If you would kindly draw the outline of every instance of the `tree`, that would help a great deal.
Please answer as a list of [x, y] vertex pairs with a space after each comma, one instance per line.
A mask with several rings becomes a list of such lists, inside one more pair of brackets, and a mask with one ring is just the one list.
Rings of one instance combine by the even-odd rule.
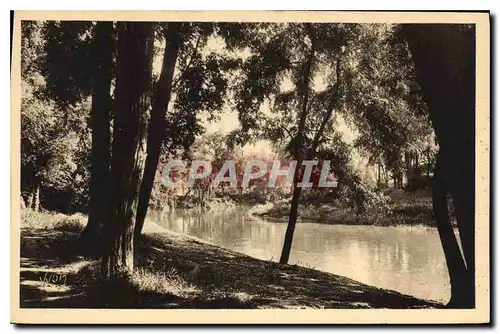
[[37, 96], [43, 88], [44, 84], [43, 78], [40, 73], [41, 52], [43, 49], [43, 40], [41, 37], [42, 23], [27, 21], [21, 25], [22, 30], [21, 51], [21, 75], [22, 79], [21, 86], [22, 91], [21, 108], [21, 160], [22, 190], [27, 198], [27, 208], [39, 210], [39, 190], [41, 182], [40, 178], [45, 158], [48, 154], [46, 146], [43, 139], [37, 131], [33, 128], [42, 129], [49, 128], [52, 124], [48, 122], [46, 117], [38, 117], [45, 113], [50, 114], [54, 111], [47, 104], [37, 99]]
[[410, 54], [406, 44], [402, 43], [398, 29], [391, 25], [372, 24], [360, 26], [357, 35], [350, 41], [357, 46], [349, 56], [351, 60], [345, 67], [346, 85], [346, 108], [342, 109], [345, 120], [356, 129], [357, 137], [354, 142], [355, 148], [368, 158], [369, 164], [379, 164], [390, 171], [394, 180], [394, 188], [403, 187], [403, 176], [406, 168], [407, 180], [411, 181], [415, 163], [410, 163], [410, 159], [423, 152], [428, 148], [433, 146], [434, 134], [427, 117], [427, 108], [422, 98], [420, 88], [416, 80], [414, 67], [412, 66]]
[[45, 27], [44, 36], [46, 40], [45, 49], [47, 56], [43, 64], [43, 68], [47, 83], [45, 94], [56, 101], [57, 105], [64, 109], [69, 105], [77, 104], [91, 97], [91, 106], [90, 123], [91, 137], [90, 167], [89, 214], [88, 223], [81, 236], [82, 245], [87, 249], [84, 251], [97, 250], [89, 246], [95, 244], [106, 216], [110, 158], [110, 131], [112, 99], [110, 95], [113, 76], [115, 40], [113, 22], [65, 22], [49, 21]]
[[135, 227], [135, 234], [137, 237], [141, 233], [150, 199], [156, 172], [160, 156], [166, 124], [166, 120], [165, 113], [168, 108], [172, 89], [174, 72], [180, 46], [182, 41], [181, 31], [183, 23], [178, 22], [172, 22], [167, 25], [165, 33], [165, 48], [162, 67], [157, 90], [154, 95], [154, 100], [151, 113], [151, 119], [149, 124], [147, 148], [147, 154], [144, 175], [141, 185]]
[[[420, 85], [429, 110], [429, 116], [436, 134], [439, 147], [432, 188], [433, 196], [433, 206], [437, 226], [444, 252], [450, 278], [451, 294], [450, 307], [475, 308], [475, 224], [474, 217], [475, 157], [475, 30], [473, 26], [467, 25], [439, 24], [420, 24], [418, 25], [403, 25], [403, 31], [409, 45]], [[449, 219], [447, 200], [448, 192], [453, 199], [464, 257], [461, 253]]]
[[151, 102], [151, 80], [153, 52], [153, 23], [147, 22], [120, 22], [116, 25], [118, 31], [114, 120], [111, 166], [110, 195], [107, 220], [104, 227], [105, 247], [102, 264], [104, 272], [107, 277], [113, 276], [122, 270], [131, 271], [134, 265], [133, 256], [134, 225], [145, 158], [145, 141], [147, 132], [147, 112]]
[[97, 22], [94, 30], [92, 54], [94, 58], [92, 92], [92, 105], [90, 121], [92, 136], [91, 163], [90, 195], [88, 224], [82, 234], [83, 244], [90, 246], [96, 242], [103, 224], [105, 220], [108, 200], [111, 136], [110, 132], [111, 110], [111, 100], [110, 91], [111, 87], [115, 37], [113, 23], [111, 22]]
[[[314, 137], [312, 144], [310, 148], [305, 147], [306, 125], [307, 116], [310, 110], [309, 102], [310, 94], [310, 85], [314, 73], [313, 68], [316, 57], [316, 53], [320, 51], [318, 45], [321, 42], [317, 35], [317, 27], [311, 24], [304, 25], [305, 35], [310, 39], [310, 46], [308, 52], [305, 56], [300, 75], [296, 84], [298, 94], [301, 107], [296, 136], [292, 139], [290, 147], [294, 158], [300, 167], [303, 161], [314, 155], [320, 139], [324, 132], [324, 128], [329, 121], [333, 110], [333, 106], [328, 109], [321, 124]], [[295, 226], [298, 216], [298, 206], [302, 188], [297, 185], [301, 175], [301, 168], [295, 168], [294, 183], [289, 221], [285, 235], [283, 248], [280, 259], [280, 263], [287, 263], [290, 254]], [[330, 99], [336, 103], [340, 80], [339, 74], [340, 70], [340, 60], [338, 57], [336, 67], [337, 75], [335, 88], [330, 94], [335, 95]]]
[[[231, 135], [237, 140], [244, 141], [250, 138], [264, 137], [276, 142], [287, 141], [286, 150], [299, 167], [303, 160], [322, 158], [321, 154], [342, 155], [349, 151], [340, 138], [333, 130], [336, 116], [345, 106], [345, 95], [349, 93], [345, 88], [344, 64], [351, 61], [354, 45], [350, 45], [350, 39], [358, 33], [358, 25], [342, 24], [280, 24], [259, 26], [249, 43], [252, 53], [243, 66], [243, 79], [237, 83], [236, 104], [242, 129]], [[299, 202], [302, 190], [297, 184], [302, 178], [303, 168], [296, 168], [289, 220], [280, 262], [288, 263], [298, 211]], [[333, 159], [339, 165], [331, 165], [336, 174], [341, 170], [347, 171], [345, 181], [350, 180], [346, 184], [360, 191], [369, 190], [367, 186], [358, 186], [361, 180], [347, 164], [349, 159]], [[260, 108], [267, 103], [270, 112], [265, 112]]]
[[[154, 101], [148, 136], [148, 154], [144, 178], [141, 188], [140, 199], [136, 223], [135, 236], [140, 235], [148, 207], [161, 153], [168, 155], [173, 153], [180, 148], [187, 150], [194, 141], [196, 135], [202, 132], [198, 118], [199, 114], [203, 112], [208, 114], [208, 120], [216, 118], [216, 113], [223, 108], [227, 85], [228, 75], [237, 65], [233, 58], [222, 50], [215, 52], [203, 52], [209, 38], [213, 37], [219, 27], [212, 23], [168, 23], [164, 31], [165, 41], [164, 59], [159, 81], [154, 97]], [[172, 110], [167, 110], [170, 100], [174, 100]], [[176, 77], [172, 77], [176, 68], [178, 73]]]
[[46, 64], [49, 58], [53, 56], [49, 51], [46, 33], [51, 26], [48, 22], [23, 21], [22, 26], [21, 75], [22, 79], [21, 124], [21, 188], [28, 207], [37, 210], [42, 207], [67, 212], [84, 209], [87, 195], [85, 184], [88, 178], [86, 170], [87, 162], [87, 147], [88, 141], [87, 118], [90, 107], [87, 100], [80, 100], [70, 105], [58, 102], [55, 98], [54, 91], [50, 90], [50, 78], [46, 74]]

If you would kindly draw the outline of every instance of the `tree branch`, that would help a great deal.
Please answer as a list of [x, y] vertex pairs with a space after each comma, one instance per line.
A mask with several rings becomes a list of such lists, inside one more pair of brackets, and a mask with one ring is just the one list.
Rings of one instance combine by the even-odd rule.
[[304, 69], [304, 74], [302, 78], [303, 81], [299, 90], [303, 100], [302, 103], [302, 110], [300, 114], [297, 134], [298, 140], [294, 149], [294, 158], [301, 162], [303, 157], [302, 150], [304, 130], [305, 125], [308, 112], [309, 88], [313, 60], [314, 60], [316, 41], [315, 31], [310, 23], [306, 25], [308, 32], [309, 36], [311, 40], [311, 46], [306, 65]]
[[338, 99], [338, 95], [340, 86], [340, 57], [338, 57], [336, 63], [336, 82], [332, 90], [332, 94], [331, 99], [328, 106], [327, 113], [324, 118], [322, 123], [321, 123], [320, 127], [316, 133], [311, 147], [310, 153], [312, 156], [315, 152], [319, 144], [319, 142], [326, 126], [332, 115], [334, 110], [334, 107]]
[[290, 138], [293, 138], [293, 136], [290, 132], [282, 123], [279, 122], [275, 123], [282, 128], [282, 129], [286, 131]]
[[182, 77], [182, 76], [184, 73], [184, 71], [190, 67], [193, 60], [195, 54], [199, 46], [199, 45], [201, 38], [202, 33], [199, 33], [198, 36], [195, 46], [188, 62], [183, 72], [179, 73], [178, 77], [174, 79], [173, 87], [176, 87]]

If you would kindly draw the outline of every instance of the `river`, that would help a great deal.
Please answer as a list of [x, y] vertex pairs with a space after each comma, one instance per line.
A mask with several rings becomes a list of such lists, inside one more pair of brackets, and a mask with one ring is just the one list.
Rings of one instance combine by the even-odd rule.
[[[434, 228], [414, 227], [388, 227], [332, 225], [313, 223], [299, 223], [296, 227], [289, 263], [310, 267], [348, 277], [373, 286], [393, 290], [420, 298], [446, 302], [450, 295], [450, 290], [447, 270], [438, 234]], [[175, 232], [197, 237], [217, 245], [264, 260], [279, 260], [287, 223], [269, 222], [249, 217], [244, 209], [237, 209], [223, 212], [206, 213], [196, 210], [179, 210], [164, 214], [157, 212], [150, 212], [149, 218], [161, 226]]]

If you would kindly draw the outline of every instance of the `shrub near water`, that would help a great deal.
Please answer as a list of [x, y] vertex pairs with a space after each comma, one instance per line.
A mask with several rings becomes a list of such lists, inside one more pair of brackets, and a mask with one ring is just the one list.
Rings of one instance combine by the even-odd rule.
[[[302, 221], [308, 221], [331, 224], [362, 225], [395, 226], [403, 225], [406, 226], [435, 226], [432, 204], [432, 198], [430, 192], [426, 190], [415, 192], [409, 192], [401, 190], [386, 192], [390, 199], [388, 204], [389, 210], [385, 210], [375, 207], [369, 209], [360, 216], [354, 210], [344, 203], [324, 203], [318, 202], [318, 204], [305, 203], [301, 203], [299, 207], [299, 216]], [[270, 205], [266, 206], [264, 210], [254, 210], [253, 214], [271, 218], [287, 219], [289, 215], [290, 205], [289, 201], [280, 201]], [[453, 222], [454, 220], [453, 207], [450, 201], [450, 215]]]

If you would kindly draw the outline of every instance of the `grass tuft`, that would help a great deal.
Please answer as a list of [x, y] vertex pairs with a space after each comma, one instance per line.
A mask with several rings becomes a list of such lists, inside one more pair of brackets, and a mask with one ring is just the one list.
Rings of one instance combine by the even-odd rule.
[[129, 278], [132, 284], [136, 287], [138, 291], [153, 292], [163, 294], [169, 294], [181, 297], [185, 297], [197, 293], [198, 291], [195, 287], [184, 280], [174, 268], [170, 269], [164, 273], [160, 273], [144, 268], [136, 269]]

